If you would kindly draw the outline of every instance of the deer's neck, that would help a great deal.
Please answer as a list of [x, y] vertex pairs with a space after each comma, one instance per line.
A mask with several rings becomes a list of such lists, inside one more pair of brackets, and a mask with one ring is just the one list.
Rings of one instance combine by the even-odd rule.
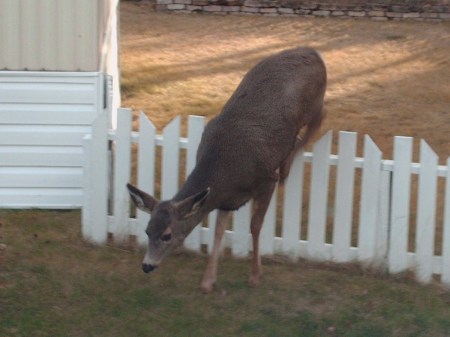
[[211, 170], [201, 168], [204, 165], [197, 165], [187, 179], [178, 192], [173, 198], [173, 201], [180, 201], [195, 194], [204, 190], [211, 186], [212, 182], [212, 175]]
[[[174, 201], [181, 201], [206, 189], [211, 186], [210, 171], [206, 170], [206, 171], [203, 170], [197, 165], [189, 176], [176, 195], [171, 199]], [[209, 214], [214, 208], [209, 200], [205, 200], [207, 201], [201, 206], [200, 210], [190, 217], [184, 224], [183, 232], [186, 236]]]

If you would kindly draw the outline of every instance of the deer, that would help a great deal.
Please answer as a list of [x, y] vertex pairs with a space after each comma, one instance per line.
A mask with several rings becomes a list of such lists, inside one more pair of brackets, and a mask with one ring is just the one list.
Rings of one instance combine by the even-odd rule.
[[253, 201], [250, 229], [252, 240], [251, 262], [249, 286], [259, 285], [262, 273], [261, 258], [259, 251], [259, 237], [264, 218], [277, 183], [285, 181], [296, 153], [305, 146], [319, 129], [324, 117], [324, 100], [327, 78], [325, 63], [317, 51], [307, 46], [282, 51], [264, 59], [250, 69], [217, 116], [210, 120], [205, 126], [197, 152], [195, 167], [172, 199], [161, 201], [130, 184], [126, 184], [132, 200], [137, 208], [151, 215], [146, 231], [148, 238], [148, 245], [142, 264], [143, 272], [148, 273], [157, 268], [165, 257], [182, 243], [195, 227], [213, 210], [217, 210], [213, 247], [200, 286], [204, 293], [211, 293], [217, 280], [218, 262], [221, 250], [221, 242], [231, 214], [249, 201]]

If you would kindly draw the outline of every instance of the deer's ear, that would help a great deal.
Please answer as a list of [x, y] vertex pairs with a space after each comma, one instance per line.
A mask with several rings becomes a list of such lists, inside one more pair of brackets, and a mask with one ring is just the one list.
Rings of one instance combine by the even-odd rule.
[[191, 196], [174, 204], [180, 219], [186, 218], [198, 212], [198, 211], [204, 203], [209, 195], [210, 189], [208, 188]]
[[149, 213], [153, 210], [155, 206], [158, 201], [154, 198], [148, 194], [142, 191], [134, 186], [130, 184], [127, 184], [127, 186], [130, 196], [137, 208], [147, 213]]

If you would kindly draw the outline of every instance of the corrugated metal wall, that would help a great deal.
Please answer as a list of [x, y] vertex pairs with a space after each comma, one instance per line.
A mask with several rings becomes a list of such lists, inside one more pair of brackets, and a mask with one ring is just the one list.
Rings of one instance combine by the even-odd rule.
[[26, 208], [30, 207], [47, 208], [72, 208], [81, 207], [83, 198], [82, 181], [84, 157], [82, 147], [82, 140], [85, 135], [91, 133], [92, 122], [104, 108], [105, 87], [103, 73], [75, 72], [0, 72], [0, 208]]
[[100, 64], [100, 53], [105, 25], [105, 10], [109, 5], [109, 0], [0, 0], [0, 70], [36, 70], [59, 71], [98, 71]]
[[82, 138], [90, 133], [93, 120], [104, 109], [105, 89], [111, 97], [111, 84], [105, 85], [104, 74], [111, 74], [114, 79], [114, 96], [119, 97], [117, 53], [117, 21], [116, 10], [118, 0], [0, 0], [0, 208], [75, 208], [81, 206], [83, 198], [82, 184], [83, 166]]

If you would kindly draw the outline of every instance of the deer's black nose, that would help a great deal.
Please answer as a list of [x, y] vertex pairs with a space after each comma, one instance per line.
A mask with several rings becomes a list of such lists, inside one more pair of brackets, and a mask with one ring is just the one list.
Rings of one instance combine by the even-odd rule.
[[152, 271], [158, 267], [156, 266], [154, 266], [149, 264], [143, 263], [142, 266], [142, 270], [146, 273], [148, 273]]

